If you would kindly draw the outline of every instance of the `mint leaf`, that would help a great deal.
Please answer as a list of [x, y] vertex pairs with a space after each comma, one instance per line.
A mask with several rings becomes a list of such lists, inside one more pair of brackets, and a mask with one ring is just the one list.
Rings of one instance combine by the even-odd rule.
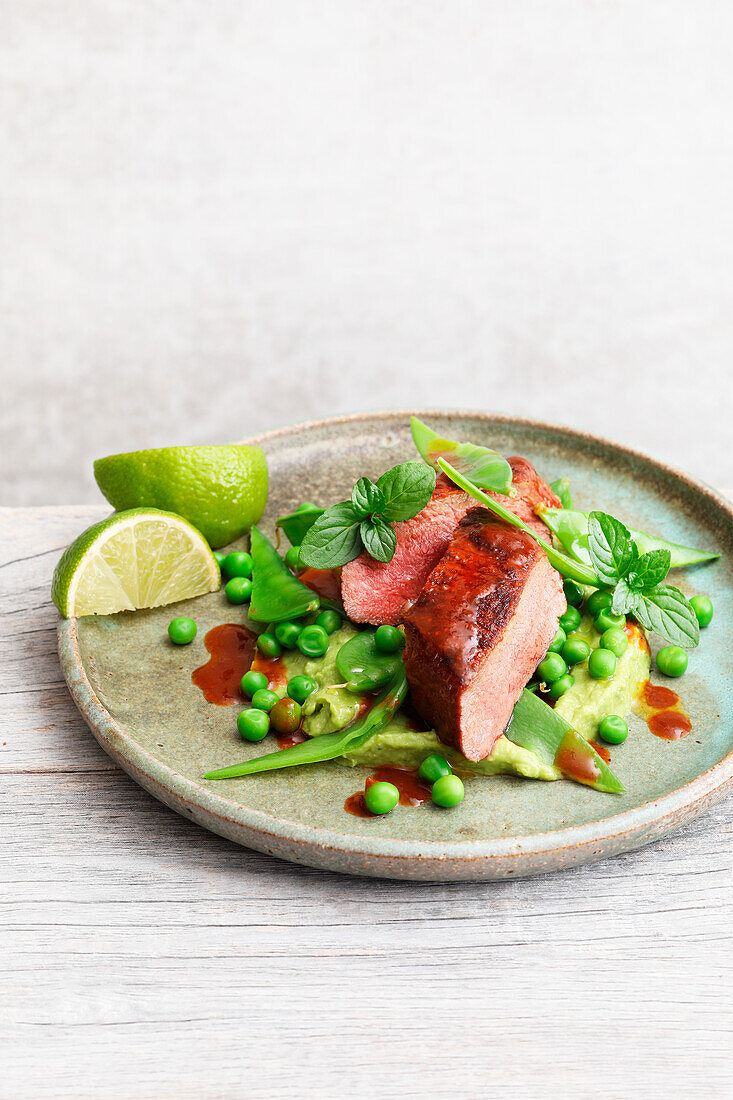
[[657, 549], [644, 554], [635, 561], [626, 578], [631, 589], [645, 591], [658, 585], [666, 576], [669, 571], [671, 563], [671, 555], [669, 549]]
[[614, 614], [626, 614], [632, 610], [635, 602], [635, 593], [631, 591], [626, 581], [622, 579], [617, 584], [613, 593], [612, 610]]
[[383, 495], [384, 504], [380, 511], [382, 518], [390, 522], [401, 521], [411, 518], [421, 511], [431, 498], [435, 485], [436, 476], [434, 470], [417, 461], [411, 461], [393, 467], [379, 478], [376, 485]]
[[508, 493], [512, 484], [512, 470], [507, 461], [495, 451], [489, 448], [466, 442], [460, 442], [444, 438], [415, 417], [411, 417], [411, 428], [413, 440], [422, 457], [433, 467], [437, 467], [440, 459], [445, 460], [459, 473], [472, 482], [475, 486], [504, 494]]
[[657, 587], [643, 593], [636, 593], [635, 605], [633, 613], [646, 629], [654, 631], [670, 643], [687, 648], [694, 648], [699, 642], [699, 624], [690, 603], [681, 591], [669, 585], [658, 585]]
[[361, 540], [359, 531], [360, 517], [350, 502], [343, 502], [335, 505], [325, 511], [308, 530], [301, 544], [300, 557], [301, 563], [309, 567], [322, 569], [339, 567], [356, 558], [361, 551]]
[[372, 517], [371, 519], [362, 521], [360, 528], [360, 534], [365, 548], [372, 558], [378, 561], [386, 563], [392, 560], [396, 549], [396, 535], [392, 526], [380, 517]]
[[351, 502], [356, 512], [362, 519], [374, 512], [381, 512], [385, 503], [385, 499], [381, 489], [367, 478], [362, 476], [356, 483], [351, 494]]
[[613, 586], [626, 575], [638, 555], [638, 553], [627, 528], [618, 520], [604, 512], [592, 511], [588, 518], [588, 547], [592, 564], [601, 582]]

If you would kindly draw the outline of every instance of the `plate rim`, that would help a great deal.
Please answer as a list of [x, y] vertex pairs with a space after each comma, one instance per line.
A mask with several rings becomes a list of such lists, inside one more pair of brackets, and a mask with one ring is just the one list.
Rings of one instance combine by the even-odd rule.
[[[207, 828], [253, 848], [297, 862], [353, 873], [416, 878], [489, 878], [554, 869], [623, 851], [660, 837], [724, 797], [733, 784], [733, 747], [719, 762], [667, 794], [617, 813], [560, 829], [486, 840], [434, 841], [372, 837], [295, 822], [246, 807], [181, 774], [142, 747], [106, 709], [89, 681], [80, 653], [76, 618], [58, 617], [57, 634], [60, 662], [72, 699], [101, 747], [134, 779], [157, 798]], [[294, 429], [305, 432], [367, 421], [403, 421], [411, 415], [469, 418], [503, 426], [539, 429], [609, 449], [652, 467], [702, 495], [724, 514], [733, 529], [733, 506], [710, 486], [644, 453], [587, 432], [548, 422], [464, 409], [413, 409], [360, 412], [294, 423], [250, 436], [240, 442], [256, 445], [291, 434]], [[420, 875], [421, 866], [446, 873]], [[362, 859], [364, 864], [349, 868], [349, 859]], [[541, 865], [547, 856], [554, 857], [547, 866]], [[493, 873], [501, 863], [501, 874]]]

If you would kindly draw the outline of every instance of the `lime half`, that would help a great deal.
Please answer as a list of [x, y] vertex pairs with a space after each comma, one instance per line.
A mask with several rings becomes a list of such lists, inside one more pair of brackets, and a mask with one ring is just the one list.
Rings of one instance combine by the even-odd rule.
[[224, 546], [238, 538], [260, 519], [267, 501], [268, 473], [265, 457], [260, 447], [248, 445], [212, 445], [152, 449], [107, 456], [94, 462], [94, 472], [98, 487], [117, 511], [140, 507], [158, 508], [173, 512], [189, 520], [204, 536], [213, 548]]
[[93, 525], [80, 535], [64, 553], [55, 569], [52, 585], [52, 598], [60, 613], [66, 617], [100, 614], [160, 606], [217, 590], [221, 582], [220, 570], [210, 548], [200, 532], [180, 516], [154, 509], [139, 508], [115, 514]]

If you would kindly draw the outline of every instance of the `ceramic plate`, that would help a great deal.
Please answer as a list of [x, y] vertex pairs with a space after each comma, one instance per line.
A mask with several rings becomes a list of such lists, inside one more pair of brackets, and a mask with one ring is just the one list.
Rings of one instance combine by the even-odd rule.
[[[327, 764], [216, 783], [201, 781], [205, 772], [262, 752], [262, 747], [245, 745], [235, 731], [237, 708], [209, 705], [191, 681], [191, 672], [208, 660], [203, 637], [215, 624], [242, 621], [242, 610], [227, 604], [223, 591], [163, 609], [59, 622], [59, 646], [62, 665], [74, 700], [101, 746], [135, 781], [176, 811], [236, 842], [288, 860], [349, 873], [428, 880], [471, 880], [530, 874], [565, 867], [638, 847], [691, 819], [722, 796], [733, 782], [733, 653], [726, 624], [733, 622], [733, 510], [711, 490], [648, 458], [606, 441], [557, 427], [472, 413], [417, 411], [448, 436], [489, 444], [503, 453], [528, 456], [547, 480], [569, 476], [576, 508], [609, 510], [632, 526], [684, 544], [720, 550], [718, 562], [678, 573], [676, 580], [690, 596], [701, 591], [714, 599], [715, 616], [678, 687], [693, 727], [688, 737], [670, 743], [653, 736], [641, 719], [632, 719], [627, 743], [612, 749], [612, 765], [627, 787], [625, 796], [606, 795], [566, 781], [548, 783], [505, 777], [469, 781], [463, 804], [448, 812], [430, 805], [401, 809], [384, 818], [362, 819], [344, 812], [344, 799], [363, 786], [366, 770]], [[272, 487], [262, 528], [272, 537], [275, 518], [307, 499], [326, 504], [344, 498], [359, 475], [379, 476], [386, 468], [414, 456], [408, 414], [396, 412], [353, 416], [300, 425], [254, 437], [267, 454]], [[177, 614], [191, 615], [199, 626], [193, 644], [177, 648], [167, 641], [166, 624]]]

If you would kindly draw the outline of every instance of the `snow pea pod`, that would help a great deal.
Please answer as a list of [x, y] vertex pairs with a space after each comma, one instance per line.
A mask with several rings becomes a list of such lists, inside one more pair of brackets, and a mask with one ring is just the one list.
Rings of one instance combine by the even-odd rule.
[[554, 765], [567, 777], [606, 793], [625, 793], [625, 788], [618, 778], [589, 743], [571, 727], [567, 721], [546, 703], [526, 688], [515, 705], [509, 725], [506, 731], [506, 737], [516, 744], [535, 753], [542, 763]]
[[[565, 508], [561, 509], [548, 508], [542, 512], [542, 519], [561, 543], [565, 550], [580, 562], [590, 565], [590, 555], [588, 549], [588, 513]], [[664, 540], [652, 535], [629, 528], [629, 532], [641, 555], [653, 550], [666, 549], [670, 552], [670, 567], [683, 567], [716, 560], [720, 555]]]
[[558, 478], [550, 484], [550, 487], [559, 499], [560, 499], [563, 509], [572, 509], [572, 501], [569, 478]]
[[414, 442], [423, 459], [434, 467], [439, 464], [440, 457], [448, 457], [454, 465], [477, 486], [507, 495], [511, 492], [512, 482], [512, 469], [505, 458], [492, 449], [474, 444], [445, 439], [413, 415], [411, 419], [411, 430]]
[[351, 638], [342, 645], [337, 655], [336, 662], [339, 673], [348, 684], [351, 691], [369, 691], [382, 687], [394, 678], [402, 661], [401, 653], [387, 654], [379, 650], [376, 644], [376, 636], [374, 630], [364, 630]]
[[308, 530], [323, 513], [326, 509], [320, 508], [313, 504], [308, 503], [300, 506], [295, 512], [279, 518], [276, 522], [277, 527], [283, 531], [293, 546], [299, 546]]
[[404, 701], [407, 693], [407, 682], [402, 662], [393, 679], [369, 713], [362, 719], [342, 730], [333, 733], [320, 735], [300, 744], [209, 773], [203, 777], [209, 780], [220, 780], [234, 778], [301, 765], [323, 762], [342, 756], [346, 751], [358, 748], [387, 725]]
[[266, 537], [255, 527], [251, 528], [251, 552], [253, 563], [253, 577], [249, 618], [256, 622], [277, 623], [302, 617], [320, 606], [319, 597], [309, 588], [296, 579], [286, 566], [283, 560]]

